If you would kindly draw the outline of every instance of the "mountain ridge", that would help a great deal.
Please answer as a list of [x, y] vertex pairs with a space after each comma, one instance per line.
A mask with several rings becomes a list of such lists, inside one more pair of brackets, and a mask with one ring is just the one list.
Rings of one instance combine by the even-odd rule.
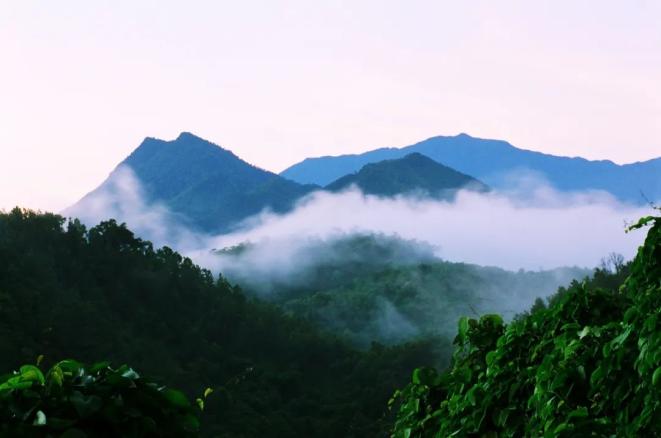
[[174, 140], [169, 141], [148, 137], [119, 164], [105, 181], [67, 210], [72, 210], [93, 199], [95, 195], [102, 193], [122, 166], [127, 166], [132, 170], [144, 190], [147, 202], [157, 201], [165, 204], [173, 213], [187, 217], [194, 228], [211, 232], [226, 232], [243, 219], [267, 209], [280, 213], [288, 212], [299, 198], [318, 188], [313, 185], [304, 185], [291, 181], [276, 174], [259, 168], [244, 161], [227, 149], [187, 132], [183, 132]]
[[341, 191], [353, 185], [357, 186], [365, 194], [384, 196], [392, 196], [417, 193], [431, 197], [444, 199], [451, 198], [456, 191], [462, 188], [479, 191], [488, 191], [488, 187], [476, 179], [435, 161], [421, 153], [413, 152], [401, 158], [385, 160], [367, 164], [358, 171], [341, 177], [323, 188], [333, 192]]
[[352, 173], [366, 164], [401, 157], [411, 152], [419, 152], [458, 171], [473, 176], [495, 189], [502, 188], [511, 183], [511, 175], [523, 171], [532, 171], [557, 189], [563, 191], [602, 190], [609, 192], [620, 200], [640, 204], [645, 202], [640, 190], [653, 200], [661, 199], [661, 157], [646, 161], [620, 165], [608, 160], [589, 160], [582, 157], [564, 157], [518, 148], [503, 140], [480, 139], [463, 133], [456, 136], [437, 136], [400, 148], [378, 148], [359, 154], [353, 154], [308, 158], [284, 170], [279, 174], [295, 181], [325, 185], [345, 174]]

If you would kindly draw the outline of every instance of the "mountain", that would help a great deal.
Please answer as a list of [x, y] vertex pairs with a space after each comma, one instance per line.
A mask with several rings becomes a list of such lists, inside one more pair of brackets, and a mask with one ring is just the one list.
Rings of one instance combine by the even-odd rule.
[[619, 165], [607, 160], [593, 161], [578, 157], [562, 157], [517, 148], [504, 141], [475, 138], [465, 134], [455, 136], [443, 136], [433, 137], [413, 145], [401, 148], [382, 148], [355, 155], [328, 156], [307, 159], [286, 169], [280, 175], [300, 183], [326, 185], [347, 174], [355, 172], [367, 164], [385, 160], [401, 158], [413, 152], [417, 152], [454, 169], [477, 178], [493, 188], [505, 188], [512, 184], [512, 175], [522, 171], [530, 171], [544, 178], [559, 191], [605, 190], [621, 200], [640, 204], [646, 202], [641, 192], [651, 201], [661, 200], [661, 158], [629, 164]]
[[435, 197], [447, 198], [461, 188], [467, 188], [480, 191], [487, 191], [488, 187], [476, 179], [441, 164], [419, 153], [414, 152], [398, 159], [391, 159], [365, 165], [358, 172], [346, 175], [327, 185], [324, 189], [335, 192], [343, 190], [352, 185], [356, 185], [366, 194], [385, 196], [392, 196], [410, 193], [425, 193]]
[[297, 199], [318, 187], [311, 185], [302, 185], [246, 163], [231, 152], [185, 131], [172, 142], [147, 137], [125, 160], [121, 162], [106, 181], [80, 201], [71, 211], [84, 210], [86, 203], [92, 204], [95, 197], [102, 195], [114, 182], [121, 169], [130, 168], [139, 181], [147, 201], [163, 203], [174, 213], [185, 217], [194, 228], [210, 232], [223, 232], [229, 230], [236, 223], [267, 208], [275, 212], [287, 212]]

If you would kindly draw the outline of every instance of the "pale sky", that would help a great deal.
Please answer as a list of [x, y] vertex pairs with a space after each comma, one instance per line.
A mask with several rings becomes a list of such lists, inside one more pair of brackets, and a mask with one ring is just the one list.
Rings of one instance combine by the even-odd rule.
[[387, 1], [274, 1], [60, 1], [0, 0], [0, 209], [16, 205], [59, 211], [92, 189], [147, 136], [171, 139], [186, 130], [226, 147], [253, 164], [277, 172], [308, 156], [357, 152], [384, 146], [404, 146], [435, 135], [466, 134], [508, 140], [516, 146], [556, 154], [629, 162], [661, 156], [661, 1]]

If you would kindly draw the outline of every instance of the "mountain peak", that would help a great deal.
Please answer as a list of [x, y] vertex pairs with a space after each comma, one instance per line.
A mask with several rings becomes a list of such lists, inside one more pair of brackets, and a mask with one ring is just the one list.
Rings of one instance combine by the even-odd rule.
[[406, 155], [402, 158], [402, 160], [406, 160], [412, 162], [414, 162], [435, 161], [430, 158], [418, 152], [413, 152]]
[[182, 131], [178, 136], [175, 141], [177, 141], [194, 140], [207, 142], [207, 141], [196, 135], [190, 132], [186, 131]]
[[[295, 201], [316, 187], [304, 186], [254, 166], [242, 160], [230, 151], [184, 130], [175, 140], [164, 140], [148, 137], [118, 166], [129, 168], [141, 187], [145, 203], [157, 202], [167, 206], [170, 211], [196, 229], [211, 232], [226, 232], [234, 225], [247, 217], [257, 214], [265, 209], [280, 213], [286, 212], [293, 207]], [[88, 208], [84, 202], [92, 202], [96, 195], [104, 196], [108, 193], [113, 193], [115, 181], [111, 177], [77, 204], [82, 209]]]
[[391, 159], [365, 165], [358, 172], [344, 176], [326, 186], [327, 191], [341, 191], [352, 185], [356, 185], [366, 194], [371, 194], [381, 196], [394, 196], [408, 193], [421, 192], [432, 197], [445, 198], [451, 197], [458, 190], [464, 188], [480, 191], [487, 191], [489, 187], [472, 177], [459, 172], [435, 161], [421, 153], [413, 152], [401, 158]]

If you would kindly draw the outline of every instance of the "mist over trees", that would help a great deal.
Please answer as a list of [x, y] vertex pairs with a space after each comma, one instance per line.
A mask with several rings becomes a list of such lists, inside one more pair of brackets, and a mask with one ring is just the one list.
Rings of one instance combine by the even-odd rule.
[[272, 258], [264, 253], [282, 251], [281, 244], [247, 243], [215, 252], [222, 260], [222, 271], [229, 280], [241, 284], [245, 292], [278, 305], [289, 314], [299, 317], [352, 341], [356, 346], [367, 347], [374, 341], [391, 344], [434, 336], [453, 339], [458, 317], [469, 315], [476, 316], [487, 313], [500, 313], [507, 319], [528, 309], [535, 298], [549, 296], [562, 286], [591, 275], [592, 270], [577, 268], [560, 268], [552, 270], [511, 272], [497, 268], [442, 261], [434, 255], [434, 248], [425, 243], [381, 234], [358, 233], [337, 235], [331, 238], [309, 240], [293, 250], [292, 265], [274, 267], [263, 260]]
[[398, 416], [394, 429], [395, 436], [552, 436], [557, 437], [592, 436], [659, 436], [661, 432], [661, 329], [659, 319], [661, 304], [661, 217], [647, 216], [631, 228], [636, 229], [651, 225], [644, 244], [631, 264], [624, 264], [619, 256], [609, 256], [605, 265], [591, 281], [573, 283], [550, 299], [548, 307], [538, 302], [529, 312], [508, 325], [497, 315], [485, 315], [478, 319], [464, 318], [459, 320], [452, 365], [440, 372], [430, 368], [418, 368], [413, 373], [411, 383], [396, 394], [391, 403], [398, 403]]
[[[306, 265], [297, 281], [256, 282], [267, 289], [243, 290], [167, 247], [159, 248], [137, 237], [125, 225], [109, 220], [90, 228], [57, 215], [16, 209], [0, 215], [0, 370], [21, 370], [0, 379], [0, 403], [22, 395], [28, 382], [27, 394], [43, 385], [32, 368], [20, 365], [41, 362], [43, 367], [57, 367], [62, 359], [73, 358], [91, 364], [103, 359], [110, 367], [128, 363], [150, 382], [164, 382], [194, 400], [210, 389], [198, 414], [202, 436], [384, 436], [394, 427], [395, 436], [497, 430], [511, 434], [597, 430], [654, 433], [655, 386], [661, 375], [657, 355], [636, 350], [642, 338], [654, 353], [660, 349], [650, 320], [658, 310], [659, 225], [654, 226], [633, 265], [611, 254], [587, 281], [581, 275], [547, 299], [539, 288], [587, 272], [583, 270], [516, 272], [437, 260], [426, 246], [381, 235], [361, 234], [311, 245], [328, 253]], [[503, 310], [528, 300], [527, 311], [509, 312], [507, 325], [500, 316], [482, 315], [494, 308]], [[222, 250], [211, 257], [234, 257], [251, 253], [254, 243]], [[50, 415], [47, 411], [28, 410], [25, 419], [32, 428]], [[623, 393], [606, 399], [595, 396], [598, 384]], [[531, 402], [529, 392], [536, 384], [546, 391]], [[105, 415], [106, 404], [96, 401], [94, 415]], [[564, 405], [554, 398], [556, 382], [563, 391]], [[554, 405], [552, 414], [538, 410], [541, 403]], [[75, 399], [65, 398], [61, 404], [75, 410]], [[3, 380], [21, 386], [2, 389]], [[562, 381], [549, 380], [551, 375], [562, 376]], [[626, 427], [626, 417], [636, 420]]]
[[386, 402], [393, 390], [405, 382], [411, 369], [420, 364], [434, 365], [433, 346], [420, 342], [389, 348], [377, 345], [361, 353], [336, 337], [322, 333], [309, 323], [287, 316], [271, 304], [252, 300], [221, 277], [217, 278], [167, 247], [156, 249], [114, 221], [106, 221], [88, 230], [78, 221], [67, 222], [60, 216], [16, 209], [8, 213], [0, 213], [0, 369], [8, 372], [43, 355], [45, 367], [65, 358], [74, 358], [89, 364], [103, 359], [117, 366], [127, 363], [147, 376], [181, 390], [194, 400], [208, 386], [215, 390], [208, 398], [201, 422], [204, 436], [376, 436], [388, 430]]

